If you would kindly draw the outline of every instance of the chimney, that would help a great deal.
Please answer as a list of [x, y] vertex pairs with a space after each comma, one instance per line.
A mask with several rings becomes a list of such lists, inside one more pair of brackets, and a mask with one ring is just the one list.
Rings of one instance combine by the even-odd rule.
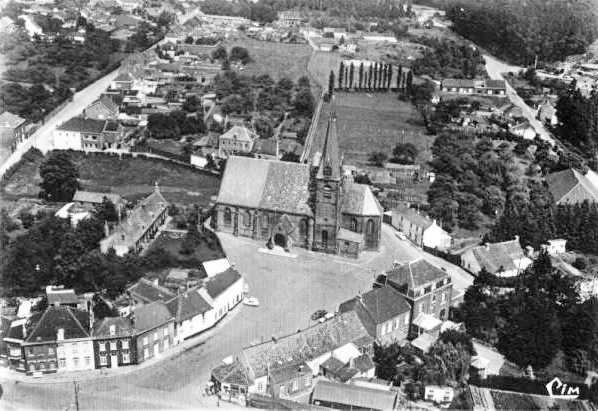
[[64, 340], [64, 328], [58, 328], [57, 331], [57, 338], [56, 336], [57, 341], [60, 341]]
[[491, 250], [490, 249], [490, 244], [488, 243], [484, 243], [484, 246], [487, 251]]
[[519, 242], [520, 237], [518, 236], [520, 235], [515, 235], [514, 240], [518, 242]]
[[104, 229], [104, 233], [105, 237], [108, 237], [110, 235], [110, 231], [109, 226], [107, 220], [105, 220]]

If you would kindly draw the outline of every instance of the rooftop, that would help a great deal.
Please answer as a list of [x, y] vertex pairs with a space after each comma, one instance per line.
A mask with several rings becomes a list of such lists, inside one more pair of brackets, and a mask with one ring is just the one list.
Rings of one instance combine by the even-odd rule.
[[525, 258], [525, 256], [519, 242], [519, 239], [512, 240], [498, 243], [488, 243], [471, 249], [475, 257], [479, 264], [491, 273], [495, 273], [502, 270], [511, 270], [519, 268], [516, 264], [520, 264], [518, 260]]
[[386, 391], [363, 387], [350, 384], [337, 383], [321, 380], [315, 385], [312, 396], [314, 402], [320, 401], [328, 403], [345, 404], [355, 408], [366, 409], [389, 410], [395, 409], [397, 400], [397, 392]]
[[401, 216], [411, 223], [417, 227], [420, 227], [424, 230], [433, 225], [435, 220], [429, 219], [426, 215], [422, 214], [417, 210], [412, 208], [406, 207], [400, 207], [391, 211], [392, 213]]
[[[134, 331], [133, 324], [129, 318], [121, 317], [107, 317], [97, 321], [96, 321], [93, 327], [92, 334], [93, 337], [125, 337], [133, 335]], [[116, 334], [111, 335], [110, 330], [113, 325]]]
[[60, 125], [57, 129], [64, 131], [70, 131], [84, 133], [90, 133], [99, 134], [103, 131], [105, 126], [106, 120], [98, 120], [89, 118], [79, 117], [73, 117]]
[[197, 315], [206, 313], [213, 308], [198, 292], [197, 289], [192, 289], [175, 297], [166, 303], [171, 315], [175, 318], [177, 322], [183, 321], [194, 317]]
[[232, 268], [228, 268], [227, 270], [212, 277], [207, 280], [205, 284], [206, 291], [211, 298], [216, 298], [224, 292], [235, 283], [241, 279], [242, 277], [239, 272]]
[[410, 307], [406, 300], [395, 290], [391, 287], [380, 287], [369, 291], [348, 301], [343, 302], [339, 307], [339, 312], [355, 311], [364, 324], [371, 322], [375, 325], [371, 327], [366, 326], [366, 328], [374, 330], [373, 338], [375, 335], [375, 326], [395, 318], [402, 314], [410, 312]]
[[166, 301], [171, 299], [176, 296], [170, 291], [164, 287], [160, 286], [145, 278], [141, 278], [139, 281], [127, 289], [127, 290], [133, 297], [141, 300], [146, 303], [157, 301]]
[[89, 337], [89, 314], [85, 311], [65, 306], [50, 306], [42, 313], [34, 314], [29, 320], [26, 341], [32, 343], [53, 341], [57, 341], [58, 330], [63, 328], [64, 332], [63, 339], [69, 339], [84, 338]]
[[383, 212], [383, 208], [373, 194], [369, 186], [363, 184], [351, 183], [344, 186], [343, 200], [342, 207], [342, 212], [345, 213], [362, 216], [381, 216]]
[[104, 198], [106, 198], [116, 205], [122, 202], [122, 198], [120, 195], [113, 193], [106, 193], [85, 191], [81, 190], [77, 190], [74, 195], [73, 202], [80, 202], [96, 204], [101, 204]]
[[386, 273], [388, 281], [393, 283], [400, 287], [405, 284], [408, 284], [408, 289], [414, 289], [449, 277], [447, 273], [433, 265], [426, 260], [422, 259], [419, 259], [414, 261], [395, 267]]
[[0, 128], [9, 128], [13, 129], [21, 125], [27, 121], [25, 119], [17, 115], [11, 113], [5, 110], [0, 116]]
[[219, 137], [222, 139], [231, 139], [239, 141], [250, 142], [254, 141], [257, 137], [257, 135], [245, 127], [241, 126], [234, 126]]
[[[586, 199], [592, 202], [598, 202], [598, 187], [593, 183], [592, 179], [585, 175], [574, 169], [565, 170], [549, 174], [546, 179], [550, 191], [556, 203], [563, 202], [581, 202]], [[571, 199], [566, 199], [566, 195], [573, 195]]]
[[134, 320], [133, 323], [135, 330], [142, 332], [153, 329], [166, 323], [175, 317], [170, 312], [165, 304], [161, 301], [156, 301], [151, 303], [143, 305], [135, 309], [133, 313]]

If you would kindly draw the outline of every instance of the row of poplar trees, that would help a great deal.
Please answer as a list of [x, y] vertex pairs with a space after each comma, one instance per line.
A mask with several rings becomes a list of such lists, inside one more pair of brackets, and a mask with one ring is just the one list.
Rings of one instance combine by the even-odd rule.
[[413, 80], [411, 71], [404, 72], [402, 66], [398, 66], [397, 74], [395, 79], [395, 71], [393, 65], [388, 63], [371, 63], [367, 69], [362, 61], [357, 67], [354, 63], [346, 64], [341, 60], [340, 64], [337, 84], [335, 84], [335, 76], [334, 71], [330, 71], [328, 90], [328, 94], [331, 96], [335, 90], [353, 90], [374, 91], [409, 88]]

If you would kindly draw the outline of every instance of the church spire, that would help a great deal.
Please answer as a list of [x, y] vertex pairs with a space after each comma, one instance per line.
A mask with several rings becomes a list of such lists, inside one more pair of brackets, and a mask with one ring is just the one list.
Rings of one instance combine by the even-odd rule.
[[338, 144], [336, 121], [336, 115], [333, 111], [330, 116], [328, 121], [322, 155], [320, 159], [317, 177], [319, 179], [340, 180], [341, 176], [341, 163]]

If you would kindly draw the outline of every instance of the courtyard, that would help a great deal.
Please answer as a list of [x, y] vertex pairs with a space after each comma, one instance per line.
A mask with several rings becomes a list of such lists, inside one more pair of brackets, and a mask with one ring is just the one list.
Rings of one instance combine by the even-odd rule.
[[[215, 328], [195, 338], [193, 347], [187, 348], [152, 365], [120, 370], [118, 374], [102, 374], [98, 371], [79, 376], [60, 375], [36, 382], [29, 380], [16, 384], [0, 376], [0, 382], [4, 391], [0, 404], [3, 409], [64, 409], [73, 406], [73, 380], [80, 379], [80, 409], [94, 409], [101, 403], [101, 408], [120, 409], [142, 408], [147, 409], [215, 407], [215, 398], [202, 396], [203, 388], [209, 378], [210, 370], [228, 356], [251, 344], [295, 332], [314, 323], [309, 319], [314, 310], [323, 309], [334, 312], [340, 303], [371, 287], [374, 276], [389, 268], [394, 261], [407, 262], [422, 256], [423, 252], [408, 242], [399, 240], [391, 227], [383, 225], [381, 252], [364, 254], [357, 260], [321, 254], [301, 249], [292, 249], [297, 258], [260, 253], [263, 243], [226, 234], [219, 234], [220, 241], [230, 261], [244, 276], [249, 286], [249, 294], [258, 298], [261, 303], [259, 307], [238, 306]], [[457, 288], [472, 282], [462, 270], [443, 261]]]

